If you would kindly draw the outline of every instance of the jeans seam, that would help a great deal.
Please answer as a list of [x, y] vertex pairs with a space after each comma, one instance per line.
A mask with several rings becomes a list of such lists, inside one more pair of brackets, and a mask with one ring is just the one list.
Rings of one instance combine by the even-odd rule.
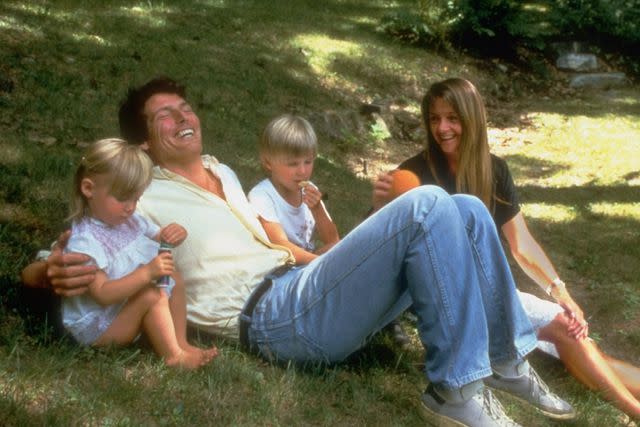
[[335, 290], [338, 284], [360, 267], [370, 257], [387, 243], [395, 238], [405, 230], [416, 225], [420, 228], [421, 223], [412, 218], [406, 225], [397, 229], [396, 232], [390, 235], [385, 239], [380, 241], [380, 244], [374, 246], [366, 254], [361, 257], [357, 263], [354, 263], [352, 268], [336, 279], [329, 285], [324, 287], [322, 292], [312, 301], [305, 305], [303, 309], [299, 311], [285, 322], [270, 324], [269, 327], [274, 328], [284, 326], [292, 323], [296, 320], [303, 316], [312, 309], [319, 303], [326, 298], [326, 296]]

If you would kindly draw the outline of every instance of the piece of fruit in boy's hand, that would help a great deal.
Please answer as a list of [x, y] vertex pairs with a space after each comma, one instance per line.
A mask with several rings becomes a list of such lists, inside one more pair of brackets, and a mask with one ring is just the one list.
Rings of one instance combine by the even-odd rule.
[[392, 175], [393, 179], [392, 185], [390, 193], [391, 197], [395, 198], [408, 191], [420, 185], [420, 180], [413, 172], [406, 170], [397, 169], [389, 173]]

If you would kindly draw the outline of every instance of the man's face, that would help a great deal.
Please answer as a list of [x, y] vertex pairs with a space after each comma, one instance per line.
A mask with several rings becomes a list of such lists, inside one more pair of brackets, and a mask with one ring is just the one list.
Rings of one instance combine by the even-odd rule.
[[145, 103], [144, 111], [148, 133], [148, 139], [145, 144], [149, 154], [157, 164], [167, 167], [174, 163], [181, 163], [185, 160], [189, 160], [193, 158], [199, 158], [202, 150], [201, 131], [199, 119], [190, 106], [182, 97], [176, 94], [159, 93], [152, 96]]

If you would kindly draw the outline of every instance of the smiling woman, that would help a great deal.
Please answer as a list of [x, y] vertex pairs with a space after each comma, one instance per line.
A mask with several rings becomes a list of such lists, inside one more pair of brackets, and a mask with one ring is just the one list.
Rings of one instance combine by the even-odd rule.
[[[441, 186], [451, 194], [464, 193], [476, 196], [482, 200], [493, 216], [495, 224], [507, 241], [512, 256], [525, 273], [558, 303], [552, 303], [523, 292], [519, 293], [519, 299], [536, 331], [539, 340], [552, 343], [552, 354], [559, 356], [573, 375], [588, 386], [601, 391], [624, 411], [635, 417], [640, 416], [640, 403], [637, 382], [624, 373], [632, 371], [638, 375], [640, 369], [630, 366], [626, 371], [616, 369], [622, 362], [614, 361], [599, 350], [593, 341], [588, 338], [589, 325], [579, 305], [575, 302], [544, 251], [529, 231], [507, 163], [489, 152], [484, 103], [479, 93], [471, 82], [460, 78], [451, 78], [432, 85], [423, 99], [422, 106], [423, 119], [429, 130], [425, 150], [402, 163], [398, 168], [410, 170], [420, 177], [422, 184], [433, 184]], [[389, 197], [389, 190], [393, 184], [393, 175], [384, 175], [375, 185], [374, 199], [383, 200]], [[490, 378], [484, 381], [491, 385], [494, 381]]]

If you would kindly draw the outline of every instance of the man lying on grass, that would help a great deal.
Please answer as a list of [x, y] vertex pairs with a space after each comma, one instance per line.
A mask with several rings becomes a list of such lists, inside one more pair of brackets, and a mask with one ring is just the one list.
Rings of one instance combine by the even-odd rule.
[[[426, 373], [431, 383], [422, 397], [423, 406], [435, 417], [469, 426], [514, 425], [481, 380], [493, 374], [501, 389], [527, 401], [552, 418], [567, 419], [576, 416], [572, 407], [549, 391], [523, 357], [536, 346], [536, 336], [517, 298], [514, 283], [492, 220], [486, 208], [477, 198], [464, 195], [450, 196], [437, 187], [425, 186], [412, 190], [377, 211], [330, 250], [305, 266], [293, 267], [290, 250], [270, 243], [234, 172], [211, 155], [203, 155], [200, 120], [186, 100], [185, 88], [163, 77], [130, 91], [120, 110], [120, 127], [124, 138], [143, 147], [155, 163], [153, 180], [138, 204], [141, 213], [160, 226], [176, 220], [187, 229], [189, 237], [174, 253], [174, 260], [185, 281], [190, 324], [209, 332], [239, 339], [243, 347], [271, 361], [340, 361], [364, 345], [368, 339], [412, 304], [417, 315], [420, 338], [426, 346]], [[58, 294], [84, 293], [94, 271], [78, 264], [84, 259], [77, 254], [63, 254], [58, 247], [47, 260], [47, 272], [51, 284]]]

